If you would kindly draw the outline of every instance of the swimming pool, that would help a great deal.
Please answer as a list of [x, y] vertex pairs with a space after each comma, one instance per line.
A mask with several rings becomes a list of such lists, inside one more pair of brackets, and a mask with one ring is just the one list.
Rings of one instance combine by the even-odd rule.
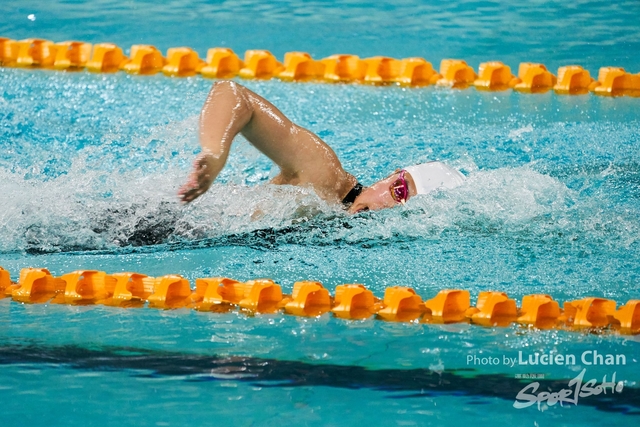
[[[174, 196], [197, 151], [197, 115], [212, 81], [199, 78], [177, 79], [0, 68], [0, 187], [5, 198], [0, 215], [0, 264], [15, 276], [23, 266], [46, 267], [58, 275], [80, 268], [119, 271], [132, 270], [155, 276], [177, 272], [190, 279], [221, 275], [243, 280], [270, 276], [289, 291], [296, 280], [319, 279], [330, 289], [341, 283], [363, 282], [379, 296], [387, 286], [408, 285], [427, 298], [446, 287], [504, 291], [516, 299], [531, 293], [548, 293], [561, 302], [593, 294], [624, 302], [639, 295], [640, 253], [639, 99], [461, 91], [429, 87], [420, 89], [243, 81], [297, 122], [317, 133], [335, 149], [347, 169], [367, 184], [404, 165], [436, 158], [462, 169], [470, 178], [462, 188], [414, 199], [404, 208], [347, 217], [304, 189], [266, 185], [275, 168], [244, 141], [238, 139], [229, 163], [210, 192], [191, 206], [180, 208]], [[387, 425], [446, 425], [499, 421], [515, 425], [627, 425], [639, 412], [637, 337], [529, 330], [518, 327], [488, 329], [462, 324], [445, 326], [285, 316], [199, 313], [188, 310], [117, 309], [101, 306], [21, 305], [0, 299], [0, 391], [9, 425], [177, 425], [187, 422], [199, 425], [341, 425], [363, 423]], [[123, 46], [146, 42], [163, 49], [187, 44], [203, 55], [208, 47], [225, 44], [238, 52], [255, 47], [271, 49], [279, 57], [288, 50], [304, 50], [319, 58], [339, 51], [368, 55], [423, 56], [435, 64], [445, 57], [460, 57], [475, 67], [484, 60], [499, 59], [515, 68], [520, 61], [539, 60], [552, 69], [578, 61], [594, 74], [599, 66], [614, 65], [640, 72], [638, 4], [577, 3], [570, 7], [559, 3], [499, 4], [488, 2], [420, 3], [242, 2], [181, 2], [169, 3], [103, 1], [99, 2], [3, 2], [0, 34], [14, 38], [38, 36], [55, 40], [112, 41]], [[516, 394], [531, 381], [522, 374], [543, 374], [542, 386], [558, 392], [582, 371], [581, 354], [591, 352], [626, 356], [626, 365], [587, 367], [585, 379], [626, 380], [624, 392], [582, 398], [578, 405], [513, 408]], [[579, 364], [510, 368], [504, 360], [519, 357], [537, 353], [577, 355]], [[498, 358], [498, 364], [482, 364], [483, 358]]]

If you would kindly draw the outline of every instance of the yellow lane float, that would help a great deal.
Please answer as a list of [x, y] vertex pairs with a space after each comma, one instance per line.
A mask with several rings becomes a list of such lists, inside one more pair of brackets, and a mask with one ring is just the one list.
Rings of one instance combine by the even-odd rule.
[[17, 55], [17, 46], [15, 40], [3, 37], [0, 37], [0, 65], [7, 67], [10, 66], [15, 66], [15, 63]]
[[516, 77], [512, 75], [510, 67], [498, 61], [493, 61], [480, 64], [479, 71], [478, 70], [479, 77], [473, 83], [476, 88], [480, 90], [499, 91], [508, 89], [514, 85]]
[[132, 45], [130, 52], [130, 58], [124, 61], [120, 66], [121, 69], [127, 73], [143, 75], [148, 75], [155, 74], [162, 70], [166, 62], [160, 51], [156, 47], [149, 45]]
[[432, 64], [424, 59], [422, 58], [415, 57], [411, 58], [405, 58], [400, 61], [399, 73], [395, 80], [395, 82], [403, 86], [425, 86], [436, 83], [442, 76], [434, 70]]
[[94, 45], [93, 54], [90, 61], [87, 63], [86, 67], [88, 71], [98, 73], [110, 73], [117, 72], [120, 68], [127, 60], [121, 48], [111, 43], [102, 43]]
[[476, 80], [477, 76], [472, 67], [468, 66], [466, 62], [462, 60], [452, 59], [442, 59], [440, 67], [440, 73], [443, 77], [437, 81], [436, 84], [442, 86], [446, 86], [454, 88], [465, 89]]
[[359, 81], [363, 79], [367, 69], [367, 65], [356, 55], [340, 54], [327, 57], [321, 60], [321, 62], [324, 66], [323, 80], [329, 82], [352, 82]]
[[16, 65], [23, 67], [48, 67], [54, 64], [56, 53], [56, 49], [53, 42], [48, 40], [32, 38], [34, 39], [27, 39], [14, 42], [14, 50], [16, 53]]
[[367, 66], [364, 78], [364, 82], [374, 84], [383, 84], [394, 83], [400, 72], [400, 61], [389, 57], [377, 56], [378, 57], [367, 58], [362, 61]]
[[92, 49], [92, 45], [88, 43], [73, 41], [67, 41], [55, 44], [56, 53], [53, 65], [55, 69], [62, 70], [79, 70], [85, 67], [90, 58]]
[[212, 48], [207, 51], [206, 63], [200, 71], [201, 75], [208, 78], [234, 78], [244, 66], [242, 61], [230, 48]]
[[623, 68], [615, 67], [602, 67], [599, 71], [598, 80], [591, 87], [592, 92], [597, 95], [612, 96], [628, 95], [633, 96], [640, 96], [640, 74], [634, 75], [625, 71]]
[[556, 93], [563, 94], [586, 94], [594, 81], [587, 70], [584, 70], [581, 66], [574, 65], [570, 66], [559, 67], [557, 81], [553, 88]]
[[283, 64], [268, 50], [247, 50], [243, 61], [231, 48], [215, 47], [208, 49], [206, 60], [200, 59], [197, 52], [188, 47], [177, 47], [168, 49], [166, 57], [154, 46], [141, 44], [131, 46], [128, 58], [121, 47], [111, 43], [92, 44], [79, 41], [67, 41], [56, 43], [45, 39], [31, 38], [19, 41], [0, 36], [0, 67], [51, 68], [64, 71], [86, 70], [97, 73], [113, 73], [121, 70], [131, 74], [150, 75], [161, 72], [169, 77], [187, 77], [199, 74], [206, 78], [228, 79], [237, 77], [264, 80], [275, 78], [289, 82], [353, 83], [380, 85], [394, 84], [409, 87], [436, 85], [463, 90], [471, 86], [483, 91], [502, 91], [510, 89], [523, 93], [543, 93], [553, 89], [557, 94], [580, 95], [591, 92], [597, 95], [640, 97], [640, 74], [630, 73], [619, 67], [601, 67], [596, 81], [585, 69], [578, 65], [560, 66], [556, 77], [541, 63], [520, 62], [517, 77], [512, 75], [510, 67], [499, 61], [481, 62], [477, 72], [462, 59], [445, 59], [441, 61], [439, 72], [435, 71], [431, 63], [419, 56], [400, 59], [383, 56], [376, 56], [363, 59], [353, 54], [335, 54], [317, 61], [307, 52], [285, 52]]
[[244, 63], [244, 67], [239, 72], [239, 76], [246, 79], [270, 79], [282, 71], [284, 68], [280, 62], [278, 62], [274, 55], [270, 52], [266, 50], [249, 50], [245, 52]]
[[551, 89], [557, 82], [556, 76], [549, 72], [543, 64], [535, 63], [521, 63], [519, 66], [518, 77], [514, 84], [513, 89], [517, 91], [529, 93], [542, 93]]
[[284, 81], [305, 81], [317, 79], [323, 75], [324, 71], [324, 64], [319, 61], [315, 61], [307, 52], [289, 52], [285, 54], [284, 61], [284, 70], [277, 74], [278, 78]]
[[163, 73], [168, 76], [186, 77], [195, 75], [197, 73], [205, 66], [205, 62], [200, 59], [198, 55], [193, 49], [187, 47], [169, 48], [167, 54], [166, 64], [162, 69]]

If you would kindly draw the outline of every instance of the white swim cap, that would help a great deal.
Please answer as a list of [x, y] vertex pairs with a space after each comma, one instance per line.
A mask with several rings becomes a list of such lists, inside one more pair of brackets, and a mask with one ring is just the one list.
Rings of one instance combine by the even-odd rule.
[[426, 194], [441, 188], [449, 189], [454, 188], [464, 183], [465, 179], [464, 175], [455, 169], [440, 162], [434, 161], [425, 163], [404, 168], [412, 177], [417, 190], [417, 194]]

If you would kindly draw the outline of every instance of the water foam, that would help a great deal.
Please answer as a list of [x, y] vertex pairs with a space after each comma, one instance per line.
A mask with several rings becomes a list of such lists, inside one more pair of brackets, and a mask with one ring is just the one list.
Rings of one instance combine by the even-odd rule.
[[[276, 102], [293, 120], [320, 134], [337, 152], [346, 167], [367, 185], [399, 166], [434, 159], [442, 160], [466, 172], [469, 180], [459, 188], [412, 199], [405, 207], [348, 216], [338, 207], [326, 205], [308, 188], [270, 186], [268, 182], [279, 170], [244, 139], [237, 137], [227, 164], [210, 191], [190, 206], [180, 207], [176, 197], [178, 186], [185, 180], [198, 149], [197, 112], [210, 83], [199, 80], [136, 79], [125, 75], [109, 76], [28, 73], [13, 69], [2, 74], [10, 89], [0, 99], [5, 126], [0, 129], [0, 190], [6, 197], [0, 216], [1, 252], [48, 252], [82, 250], [115, 250], [119, 248], [168, 244], [191, 246], [229, 244], [273, 247], [278, 244], [327, 245], [384, 245], [407, 240], [478, 237], [582, 245], [591, 252], [601, 245], [626, 248], [640, 240], [637, 222], [637, 164], [635, 126], [604, 122], [572, 123], [534, 120], [528, 104], [502, 118], [480, 108], [493, 100], [480, 93], [457, 94], [450, 91], [406, 91], [399, 88], [373, 88], [349, 86], [326, 86], [315, 94], [316, 86], [252, 83], [254, 89]], [[515, 95], [501, 101], [520, 102]], [[308, 90], [314, 98], [311, 106]]]
[[[577, 200], [575, 192], [553, 177], [539, 173], [529, 166], [480, 171], [469, 158], [457, 165], [470, 172], [465, 184], [455, 189], [414, 198], [404, 207], [349, 216], [338, 207], [326, 205], [310, 188], [271, 185], [266, 182], [273, 170], [254, 166], [261, 163], [246, 142], [240, 142], [222, 176], [205, 195], [192, 204], [184, 207], [179, 204], [175, 194], [179, 184], [185, 177], [184, 165], [192, 156], [190, 149], [179, 149], [178, 144], [154, 145], [155, 136], [151, 134], [146, 141], [137, 141], [134, 145], [144, 148], [145, 153], [128, 156], [117, 155], [109, 148], [88, 148], [80, 152], [67, 173], [51, 178], [24, 178], [24, 171], [14, 172], [0, 168], [3, 192], [11, 195], [0, 215], [0, 228], [4, 237], [0, 247], [2, 252], [21, 251], [46, 252], [84, 250], [107, 250], [125, 246], [141, 246], [165, 243], [192, 244], [203, 241], [207, 244], [227, 243], [256, 245], [282, 243], [319, 245], [376, 243], [419, 238], [436, 239], [444, 233], [515, 235], [522, 239], [557, 237], [562, 234], [578, 235], [590, 228], [590, 235], [600, 237], [592, 216], [586, 221], [584, 213], [589, 207]], [[163, 128], [164, 136], [176, 131], [175, 141], [193, 130], [193, 119], [184, 123]], [[610, 239], [630, 228], [637, 238], [637, 226], [627, 223], [613, 233]]]

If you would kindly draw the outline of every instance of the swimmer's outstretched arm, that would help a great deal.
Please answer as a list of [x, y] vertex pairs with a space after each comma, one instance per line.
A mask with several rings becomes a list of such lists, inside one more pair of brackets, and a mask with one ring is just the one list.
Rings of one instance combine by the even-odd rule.
[[246, 137], [254, 146], [278, 165], [280, 173], [272, 182], [278, 184], [311, 184], [319, 195], [327, 200], [339, 201], [355, 184], [355, 178], [344, 171], [335, 153], [319, 138], [311, 132], [293, 123], [268, 101], [253, 92], [234, 82], [220, 81], [214, 84], [203, 107], [200, 118], [200, 143], [203, 150], [194, 163], [194, 169], [185, 185], [181, 187], [178, 194], [182, 202], [188, 203], [206, 192], [225, 165], [233, 139], [239, 133]]

